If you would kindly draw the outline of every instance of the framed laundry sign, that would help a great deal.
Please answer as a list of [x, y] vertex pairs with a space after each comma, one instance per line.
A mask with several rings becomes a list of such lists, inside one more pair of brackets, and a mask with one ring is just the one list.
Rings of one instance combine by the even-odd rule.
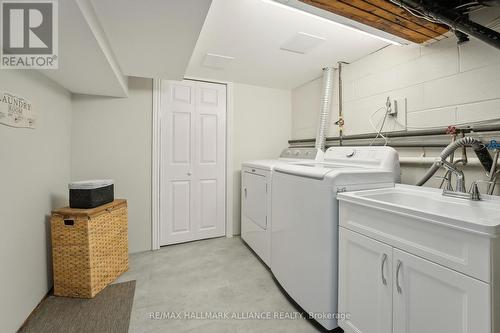
[[35, 112], [32, 103], [26, 99], [20, 96], [11, 93], [5, 92], [0, 92], [0, 124], [2, 124], [13, 127], [26, 128], [35, 128]]

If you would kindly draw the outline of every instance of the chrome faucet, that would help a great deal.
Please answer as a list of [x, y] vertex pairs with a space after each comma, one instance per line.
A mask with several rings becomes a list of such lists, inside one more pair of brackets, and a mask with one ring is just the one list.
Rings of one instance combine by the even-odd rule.
[[[477, 139], [472, 137], [464, 137], [458, 140], [454, 140], [442, 151], [439, 157], [433, 164], [422, 178], [415, 185], [422, 186], [438, 171], [440, 167], [444, 167], [447, 171], [444, 177], [437, 177], [442, 179], [441, 188], [446, 180], [446, 186], [443, 191], [443, 195], [448, 196], [476, 201], [481, 200], [481, 195], [477, 184], [481, 182], [489, 183], [486, 194], [492, 195], [495, 189], [496, 182], [500, 175], [500, 170], [496, 167], [500, 158], [500, 147], [495, 141], [495, 145], [491, 144], [487, 146]], [[454, 152], [460, 147], [464, 149], [463, 154], [466, 158], [465, 151], [465, 147], [472, 147], [485, 171], [489, 181], [480, 180], [472, 182], [468, 193], [465, 189], [465, 177], [463, 172], [455, 166], [459, 161], [454, 163], [447, 161], [447, 158], [453, 159]], [[453, 174], [456, 178], [456, 185], [454, 190], [451, 184], [451, 177]], [[494, 157], [491, 156], [487, 149], [494, 149]], [[463, 162], [467, 162], [467, 158], [460, 160]]]
[[[455, 192], [462, 193], [466, 193], [465, 188], [465, 178], [464, 173], [460, 170], [453, 164], [445, 160], [441, 160], [440, 163], [443, 167], [456, 176], [456, 181]], [[449, 183], [449, 178], [448, 181]]]
[[486, 182], [484, 181], [473, 181], [469, 190], [469, 192], [465, 192], [465, 178], [464, 173], [460, 170], [453, 164], [445, 160], [441, 160], [440, 163], [443, 167], [456, 177], [456, 185], [454, 190], [452, 186], [451, 187], [450, 178], [442, 177], [447, 181], [447, 185], [443, 191], [443, 195], [446, 196], [458, 198], [469, 199], [467, 200], [477, 201], [481, 200], [481, 197], [478, 185], [479, 182]]
[[[446, 177], [437, 177], [444, 179], [447, 183], [447, 187], [443, 191], [443, 196], [447, 196], [457, 198], [467, 199], [473, 201], [478, 201], [482, 200], [481, 194], [479, 190], [478, 183], [486, 183], [491, 184], [491, 181], [480, 180], [476, 180], [472, 182], [468, 192], [457, 191], [453, 190], [452, 186], [450, 184], [450, 179]], [[460, 182], [461, 184], [461, 179]]]

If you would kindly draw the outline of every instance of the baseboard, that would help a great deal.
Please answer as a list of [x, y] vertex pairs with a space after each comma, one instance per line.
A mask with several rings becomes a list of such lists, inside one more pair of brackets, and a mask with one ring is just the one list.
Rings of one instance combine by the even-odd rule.
[[47, 299], [52, 293], [53, 295], [53, 286], [45, 295], [37, 305], [30, 313], [23, 323], [17, 331], [17, 333], [18, 333], [25, 327], [27, 323], [31, 318], [34, 314], [39, 308], [45, 299]]

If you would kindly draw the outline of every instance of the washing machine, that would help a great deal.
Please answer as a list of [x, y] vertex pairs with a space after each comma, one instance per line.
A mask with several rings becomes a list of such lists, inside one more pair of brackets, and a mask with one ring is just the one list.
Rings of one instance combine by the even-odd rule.
[[276, 165], [273, 170], [272, 187], [271, 270], [276, 279], [292, 299], [314, 319], [328, 330], [338, 327], [337, 322], [338, 226], [338, 203], [336, 197], [337, 193], [341, 192], [389, 187], [393, 187], [400, 177], [399, 160], [397, 152], [389, 147], [333, 147], [326, 151], [322, 162], [304, 162]]
[[293, 148], [283, 150], [279, 159], [250, 161], [242, 164], [241, 187], [241, 237], [246, 243], [261, 259], [268, 267], [270, 263], [271, 239], [271, 217], [272, 197], [271, 199], [272, 187], [271, 182], [273, 170], [275, 166], [310, 161], [318, 161], [322, 160], [323, 151], [313, 148]]

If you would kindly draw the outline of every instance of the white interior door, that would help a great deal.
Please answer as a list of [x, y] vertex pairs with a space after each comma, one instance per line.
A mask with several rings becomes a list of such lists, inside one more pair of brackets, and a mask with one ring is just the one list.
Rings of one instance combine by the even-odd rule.
[[400, 250], [393, 249], [393, 258], [394, 286], [393, 292], [394, 316], [394, 333], [491, 333], [490, 303], [490, 289], [488, 284]]
[[350, 319], [339, 321], [339, 325], [343, 328], [346, 333], [392, 333], [392, 248], [387, 245], [346, 229], [339, 227], [339, 295], [338, 312], [350, 314]]
[[226, 85], [184, 80], [186, 81], [167, 81], [162, 87], [161, 133], [160, 202], [160, 245], [165, 245], [225, 235], [225, 187], [226, 131]]

